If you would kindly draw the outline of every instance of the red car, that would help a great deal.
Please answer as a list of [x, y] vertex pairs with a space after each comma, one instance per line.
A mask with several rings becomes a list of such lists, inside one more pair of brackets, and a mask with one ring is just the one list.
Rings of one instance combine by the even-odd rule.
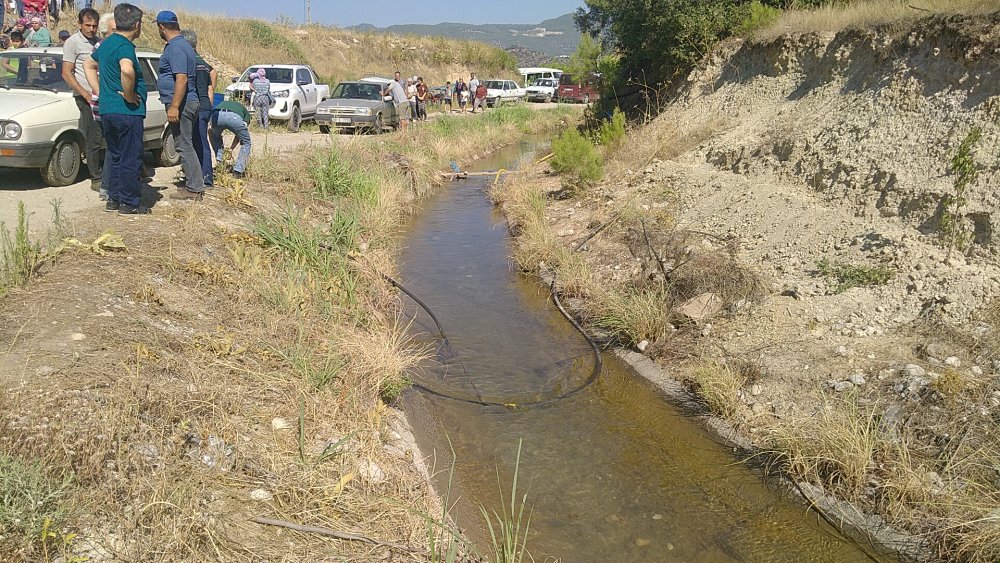
[[557, 97], [561, 101], [568, 101], [581, 102], [586, 104], [600, 99], [600, 93], [599, 89], [600, 75], [595, 74], [588, 76], [582, 83], [569, 74], [563, 74], [560, 78]]

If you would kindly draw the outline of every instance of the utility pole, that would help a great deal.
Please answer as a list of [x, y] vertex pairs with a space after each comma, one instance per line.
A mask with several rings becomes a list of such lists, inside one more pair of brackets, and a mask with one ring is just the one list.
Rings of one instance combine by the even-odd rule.
[[305, 22], [306, 26], [311, 26], [311, 0], [305, 0]]

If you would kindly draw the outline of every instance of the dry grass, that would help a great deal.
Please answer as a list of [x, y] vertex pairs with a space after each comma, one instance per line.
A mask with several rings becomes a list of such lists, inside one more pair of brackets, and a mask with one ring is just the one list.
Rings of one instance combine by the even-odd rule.
[[774, 25], [760, 30], [754, 33], [754, 40], [769, 41], [786, 34], [796, 34], [822, 32], [836, 32], [850, 28], [868, 27], [887, 24], [906, 24], [931, 14], [982, 14], [995, 12], [998, 8], [996, 2], [989, 0], [865, 0], [861, 1], [829, 3], [819, 8], [808, 10], [792, 10], [784, 12]]
[[744, 375], [727, 365], [709, 361], [698, 361], [685, 370], [686, 375], [694, 384], [695, 390], [704, 401], [712, 412], [728, 419], [733, 419], [742, 405], [741, 392], [748, 382]]

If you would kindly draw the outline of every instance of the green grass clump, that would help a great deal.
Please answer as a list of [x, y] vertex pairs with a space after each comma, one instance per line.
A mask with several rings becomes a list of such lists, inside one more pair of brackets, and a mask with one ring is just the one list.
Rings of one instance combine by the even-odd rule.
[[574, 128], [566, 130], [552, 141], [552, 149], [554, 156], [550, 162], [554, 171], [567, 176], [569, 183], [577, 187], [592, 185], [601, 179], [603, 175], [603, 159], [591, 141]]
[[624, 114], [620, 109], [616, 107], [613, 112], [611, 119], [602, 121], [597, 132], [597, 137], [600, 145], [612, 149], [617, 148], [624, 139], [626, 134], [626, 118]]
[[871, 287], [885, 285], [894, 278], [895, 272], [889, 268], [878, 266], [861, 266], [850, 264], [844, 264], [832, 262], [824, 258], [817, 263], [817, 270], [819, 274], [832, 282], [834, 293], [838, 294], [856, 287]]
[[527, 494], [523, 493], [519, 500], [517, 486], [520, 467], [522, 440], [519, 440], [518, 447], [510, 493], [509, 504], [505, 496], [500, 481], [499, 468], [497, 472], [498, 484], [500, 491], [501, 511], [493, 510], [488, 512], [485, 507], [480, 506], [481, 513], [486, 521], [490, 535], [492, 556], [491, 560], [496, 563], [520, 563], [531, 560], [530, 554], [525, 560], [527, 539], [530, 528], [531, 510], [525, 513], [527, 502]]
[[377, 202], [378, 194], [378, 180], [374, 176], [345, 159], [335, 150], [331, 150], [312, 162], [311, 173], [315, 184], [314, 195], [324, 199], [330, 199], [334, 197], [345, 198], [366, 205], [373, 205]]
[[391, 405], [400, 397], [404, 390], [412, 385], [410, 378], [403, 374], [388, 378], [382, 381], [379, 387], [379, 394], [382, 400], [387, 404]]
[[669, 322], [669, 311], [666, 305], [668, 296], [664, 288], [642, 290], [637, 288], [617, 288], [596, 296], [594, 319], [595, 324], [611, 332], [627, 343], [633, 345], [645, 340], [654, 342], [666, 333]]
[[[45, 560], [58, 535], [55, 531], [62, 525], [68, 513], [66, 501], [71, 489], [70, 478], [56, 479], [48, 474], [43, 463], [31, 463], [0, 453], [0, 553], [12, 553], [33, 554]], [[37, 560], [34, 556], [26, 560]]]
[[37, 269], [42, 260], [43, 255], [40, 245], [36, 243], [32, 244], [28, 236], [28, 222], [23, 202], [18, 202], [18, 220], [13, 234], [0, 222], [0, 295], [4, 295], [9, 288], [24, 286]]

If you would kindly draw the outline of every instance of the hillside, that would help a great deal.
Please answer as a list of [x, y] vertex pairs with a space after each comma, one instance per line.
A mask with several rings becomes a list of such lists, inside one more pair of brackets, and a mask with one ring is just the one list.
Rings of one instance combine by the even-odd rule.
[[555, 18], [546, 20], [534, 25], [524, 24], [492, 24], [478, 25], [458, 23], [443, 23], [432, 25], [395, 25], [384, 28], [377, 28], [369, 24], [364, 24], [350, 28], [356, 31], [377, 31], [403, 35], [443, 37], [480, 42], [503, 48], [518, 47], [542, 53], [550, 57], [569, 55], [575, 51], [578, 44], [580, 34], [576, 27], [572, 14], [568, 14]]
[[[420, 75], [432, 83], [438, 83], [474, 72], [496, 76], [508, 74], [516, 67], [516, 59], [501, 49], [475, 41], [437, 37], [415, 37], [386, 32], [363, 32], [316, 26], [305, 28], [290, 28], [257, 20], [239, 20], [198, 14], [180, 13], [182, 26], [198, 32], [201, 52], [214, 64], [220, 63], [220, 76], [223, 82], [252, 64], [304, 62], [311, 64], [322, 79], [334, 84], [340, 80], [356, 79], [367, 73], [391, 76], [398, 69], [405, 75]], [[158, 51], [163, 48], [152, 21], [155, 14], [147, 13], [146, 31], [139, 41], [140, 46]]]

